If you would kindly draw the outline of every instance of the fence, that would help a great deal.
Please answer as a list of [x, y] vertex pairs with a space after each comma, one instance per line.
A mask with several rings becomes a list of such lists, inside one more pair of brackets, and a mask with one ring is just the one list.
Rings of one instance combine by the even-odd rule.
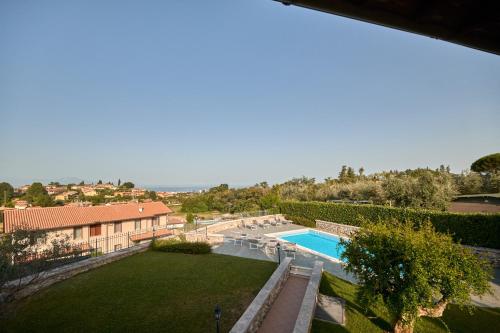
[[76, 242], [73, 243], [73, 247], [77, 250], [88, 256], [98, 256], [134, 246], [140, 243], [140, 242], [150, 240], [156, 238], [174, 235], [174, 231], [168, 226], [155, 226], [151, 228], [143, 229], [125, 233], [121, 233], [109, 236], [92, 238], [86, 241]]

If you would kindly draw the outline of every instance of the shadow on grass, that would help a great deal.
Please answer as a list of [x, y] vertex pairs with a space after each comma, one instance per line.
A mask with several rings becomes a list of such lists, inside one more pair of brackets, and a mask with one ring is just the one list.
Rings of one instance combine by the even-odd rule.
[[[375, 325], [383, 331], [392, 331], [393, 328], [390, 322], [379, 316], [370, 308], [366, 308], [357, 303], [356, 302], [356, 287], [349, 282], [345, 281], [340, 282], [340, 279], [331, 279], [328, 275], [324, 274], [320, 286], [320, 292], [323, 294], [343, 298], [347, 307], [362, 314]], [[345, 328], [344, 332], [348, 332]]]

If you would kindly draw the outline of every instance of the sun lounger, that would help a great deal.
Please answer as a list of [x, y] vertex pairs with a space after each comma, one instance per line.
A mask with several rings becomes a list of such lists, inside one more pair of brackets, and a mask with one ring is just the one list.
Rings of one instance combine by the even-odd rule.
[[263, 227], [266, 228], [270, 227], [271, 225], [268, 220], [264, 220]]

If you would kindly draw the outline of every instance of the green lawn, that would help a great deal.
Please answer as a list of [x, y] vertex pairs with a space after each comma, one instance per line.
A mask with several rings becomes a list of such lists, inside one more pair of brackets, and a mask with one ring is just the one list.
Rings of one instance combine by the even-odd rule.
[[[378, 304], [369, 309], [368, 312], [355, 300], [356, 286], [348, 282], [338, 278], [328, 273], [324, 273], [320, 288], [320, 292], [327, 295], [342, 297], [346, 300], [346, 326], [333, 325], [316, 320], [313, 323], [312, 333], [349, 332], [361, 332], [365, 333], [391, 331], [391, 317], [383, 304]], [[447, 326], [451, 332], [469, 333], [478, 332], [484, 333], [493, 332], [498, 332], [500, 325], [500, 309], [478, 308], [471, 317], [465, 308], [462, 310], [457, 306], [452, 305], [447, 308], [442, 319], [424, 318], [419, 318], [416, 324], [415, 333], [443, 333], [448, 332]]]
[[115, 262], [56, 284], [17, 304], [2, 320], [2, 332], [167, 332], [211, 332], [216, 330], [213, 315], [215, 304], [220, 303], [222, 308], [221, 332], [227, 332], [237, 320], [268, 279], [276, 267], [275, 263], [214, 254], [198, 256], [148, 251]]

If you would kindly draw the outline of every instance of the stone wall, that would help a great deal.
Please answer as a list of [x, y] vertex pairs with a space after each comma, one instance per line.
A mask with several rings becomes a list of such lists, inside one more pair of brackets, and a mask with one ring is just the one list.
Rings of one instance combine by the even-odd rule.
[[291, 258], [285, 258], [279, 267], [275, 271], [267, 282], [243, 314], [230, 331], [230, 333], [253, 333], [257, 332], [274, 301], [280, 292], [284, 284], [287, 280], [290, 274]]
[[350, 235], [358, 231], [360, 228], [358, 227], [347, 225], [331, 222], [319, 220], [316, 220], [316, 228], [327, 232], [339, 235], [339, 236], [350, 237]]
[[[134, 254], [146, 251], [149, 247], [149, 242], [147, 242], [128, 248], [97, 257], [90, 258], [66, 265], [58, 267], [48, 271], [43, 272], [36, 277], [35, 282], [28, 283], [33, 279], [33, 276], [27, 276], [21, 280], [21, 289], [17, 290], [12, 296], [14, 300], [22, 299], [35, 293], [42, 289], [51, 285], [57, 282], [62, 281], [83, 272], [85, 272], [112, 262], [116, 261]], [[17, 286], [19, 282], [18, 280], [9, 282], [5, 286], [6, 289]], [[3, 293], [0, 296], [0, 305], [6, 298], [7, 294]]]
[[310, 330], [316, 309], [317, 299], [318, 292], [323, 270], [323, 261], [315, 261], [309, 281], [300, 309], [294, 328], [294, 333], [308, 333]]
[[241, 226], [245, 223], [249, 223], [253, 221], [261, 221], [268, 220], [270, 221], [276, 217], [283, 219], [283, 217], [280, 213], [275, 215], [269, 215], [263, 216], [242, 218], [234, 220], [226, 221], [217, 223], [195, 230], [185, 233], [186, 240], [191, 242], [198, 241], [206, 241], [211, 244], [215, 244], [223, 242], [223, 235], [217, 233], [225, 230], [230, 229], [236, 228]]

